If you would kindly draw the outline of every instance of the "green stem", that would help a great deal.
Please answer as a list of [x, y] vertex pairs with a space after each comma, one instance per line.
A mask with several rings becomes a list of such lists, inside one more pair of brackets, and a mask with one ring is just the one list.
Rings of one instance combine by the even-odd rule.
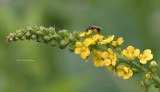
[[[144, 67], [141, 66], [135, 62], [134, 62], [127, 58], [119, 54], [116, 54], [118, 59], [119, 60], [123, 63], [125, 63], [137, 69], [138, 70], [140, 70], [140, 72], [145, 73], [149, 71], [149, 70]], [[91, 46], [92, 49], [94, 49], [102, 51], [109, 51], [107, 49], [98, 44], [97, 46]], [[160, 78], [156, 75], [152, 73], [152, 78], [155, 83], [160, 86]]]

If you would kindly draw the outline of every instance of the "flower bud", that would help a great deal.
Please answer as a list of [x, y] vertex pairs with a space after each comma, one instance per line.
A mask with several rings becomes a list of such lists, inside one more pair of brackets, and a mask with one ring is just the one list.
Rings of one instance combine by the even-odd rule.
[[63, 31], [61, 30], [57, 32], [59, 33], [58, 34], [62, 36], [63, 35]]
[[79, 35], [79, 32], [77, 32], [73, 31], [73, 35], [76, 39], [80, 40], [81, 39]]
[[24, 35], [28, 37], [32, 35], [30, 34], [32, 33], [28, 32]]
[[27, 31], [32, 32], [33, 30], [31, 26], [27, 26], [26, 29]]
[[151, 69], [156, 68], [158, 67], [158, 63], [157, 65], [156, 61], [151, 61], [150, 66]]
[[49, 33], [49, 29], [47, 28], [46, 28], [42, 31], [47, 34]]
[[40, 31], [43, 31], [45, 28], [46, 27], [40, 26]]
[[13, 40], [13, 38], [9, 36], [7, 36], [6, 39], [7, 39], [6, 42], [12, 42]]
[[151, 78], [151, 74], [149, 73], [145, 73], [144, 77], [148, 80], [149, 79]]
[[42, 35], [43, 34], [42, 31], [36, 31], [37, 36], [38, 35]]
[[14, 33], [10, 33], [11, 38], [12, 37], [15, 37], [17, 35]]
[[58, 39], [60, 36], [57, 34], [53, 34], [55, 35], [52, 35], [53, 40], [54, 39]]
[[72, 35], [70, 36], [68, 37], [70, 38], [68, 38], [70, 42], [75, 42], [75, 37], [74, 39]]
[[75, 36], [80, 34], [79, 33], [75, 31], [73, 31], [73, 35]]
[[68, 42], [64, 40], [63, 39], [60, 43], [60, 48], [62, 49], [66, 48], [66, 47], [68, 44]]
[[42, 37], [38, 37], [37, 40], [37, 42], [42, 42], [43, 41]]
[[44, 36], [44, 42], [47, 43], [49, 42], [50, 38], [49, 36]]
[[36, 31], [40, 30], [40, 28], [36, 25], [32, 28]]
[[15, 33], [19, 33], [20, 31], [21, 30], [16, 30]]
[[34, 33], [31, 37], [32, 40], [36, 40], [36, 35]]
[[19, 39], [21, 40], [25, 40], [25, 36], [23, 36]]
[[28, 32], [25, 34], [26, 38], [26, 39], [30, 39], [31, 34], [32, 33]]
[[55, 28], [51, 27], [49, 27], [49, 31], [51, 34], [55, 33]]
[[22, 33], [18, 33], [17, 35], [18, 37], [22, 37]]
[[14, 41], [18, 41], [19, 39], [20, 38], [16, 37], [15, 36]]
[[25, 33], [27, 31], [23, 29], [19, 30], [23, 33]]
[[52, 40], [51, 44], [52, 46], [56, 46], [57, 44], [58, 43], [54, 40]]
[[74, 46], [76, 45], [70, 45], [69, 47], [69, 51], [74, 52], [76, 47]]
[[67, 30], [63, 29], [65, 30], [60, 30], [58, 33], [59, 35], [64, 36], [68, 34], [68, 30]]
[[12, 42], [13, 40], [13, 38], [11, 38], [10, 37], [9, 42]]

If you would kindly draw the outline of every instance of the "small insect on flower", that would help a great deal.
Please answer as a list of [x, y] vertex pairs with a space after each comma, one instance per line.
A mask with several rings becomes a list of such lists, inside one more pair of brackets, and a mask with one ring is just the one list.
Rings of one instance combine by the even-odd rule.
[[86, 32], [88, 32], [90, 30], [95, 31], [98, 35], [100, 33], [101, 29], [104, 29], [98, 26], [90, 25], [86, 28]]

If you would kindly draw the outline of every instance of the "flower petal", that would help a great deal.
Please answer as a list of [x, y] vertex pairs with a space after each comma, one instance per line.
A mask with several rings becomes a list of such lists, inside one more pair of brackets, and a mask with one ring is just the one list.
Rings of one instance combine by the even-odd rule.
[[75, 54], [80, 54], [82, 50], [82, 48], [75, 48]]
[[118, 77], [120, 77], [124, 75], [126, 73], [122, 70], [119, 70], [117, 73]]
[[118, 69], [125, 69], [123, 68], [127, 66], [124, 65], [120, 65], [119, 64]]
[[146, 64], [148, 62], [145, 60], [140, 60], [141, 65], [142, 64]]
[[113, 52], [111, 48], [108, 48], [108, 52], [111, 54], [113, 54]]
[[103, 57], [101, 58], [105, 58], [104, 59], [108, 57], [109, 55], [109, 53], [107, 52], [103, 52], [101, 56]]
[[105, 59], [104, 62], [105, 65], [108, 66], [111, 64], [111, 60], [109, 59]]
[[78, 48], [82, 47], [82, 43], [80, 42], [76, 42], [76, 47]]
[[84, 46], [87, 47], [93, 42], [92, 38], [86, 38], [84, 42], [83, 43]]
[[130, 53], [132, 53], [134, 51], [134, 47], [132, 46], [128, 46], [127, 48], [127, 52]]
[[140, 50], [139, 49], [135, 49], [134, 52], [134, 56], [136, 57], [140, 54]]
[[119, 37], [117, 40], [118, 44], [121, 45], [122, 45], [123, 41], [124, 43], [123, 37]]
[[128, 74], [124, 74], [123, 77], [123, 79], [127, 79], [131, 77], [130, 74], [126, 73]]

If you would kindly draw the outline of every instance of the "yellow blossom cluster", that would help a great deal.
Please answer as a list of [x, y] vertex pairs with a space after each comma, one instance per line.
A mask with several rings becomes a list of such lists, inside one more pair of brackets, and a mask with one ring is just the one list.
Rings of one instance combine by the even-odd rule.
[[[114, 75], [116, 75], [116, 71], [117, 70], [115, 66], [116, 66], [117, 56], [116, 56], [116, 53], [113, 52], [113, 50], [111, 48], [108, 48], [108, 51], [105, 51], [103, 52], [103, 51], [98, 51], [98, 50], [92, 49], [92, 51], [90, 51], [89, 47], [90, 45], [96, 45], [96, 44], [99, 44], [99, 43], [103, 45], [108, 45], [110, 44], [115, 47], [115, 46], [121, 46], [123, 42], [123, 38], [121, 37], [117, 39], [117, 41], [113, 41], [114, 40], [114, 35], [111, 36], [108, 36], [108, 38], [103, 39], [105, 37], [101, 35], [98, 34], [95, 34], [96, 35], [88, 36], [88, 35], [90, 35], [90, 32], [88, 31], [87, 33], [85, 32], [80, 34], [81, 37], [86, 37], [85, 39], [84, 42], [76, 42], [76, 48], [75, 48], [75, 52], [76, 54], [82, 54], [80, 56], [87, 61], [88, 61], [88, 58], [91, 53], [91, 52], [93, 53], [93, 58], [92, 59], [93, 59], [93, 62], [96, 67], [102, 67], [102, 66], [105, 66], [108, 70], [113, 71]], [[118, 68], [120, 70], [117, 73], [119, 77], [123, 76], [124, 79], [127, 79], [132, 76], [133, 74], [132, 70], [130, 68], [124, 65], [119, 65]], [[135, 55], [136, 53], [134, 54], [134, 56], [137, 56], [137, 55]], [[88, 37], [86, 37], [86, 34]], [[114, 44], [115, 42], [116, 44]], [[129, 48], [128, 50], [130, 50]], [[130, 53], [130, 51], [129, 52]], [[132, 52], [132, 51], [131, 51]], [[136, 52], [136, 51], [135, 52]], [[127, 52], [128, 53], [128, 52]], [[132, 53], [133, 54], [133, 53]]]
[[91, 43], [92, 41], [92, 39], [91, 38], [86, 38], [84, 42], [83, 43], [81, 42], [76, 42], [76, 46], [75, 51], [76, 54], [81, 54], [81, 56], [84, 60], [85, 59], [90, 55], [90, 51], [88, 47]]
[[116, 64], [116, 62], [117, 58], [115, 52], [114, 54], [111, 48], [108, 48], [108, 52], [103, 52], [102, 57], [104, 60], [106, 66], [112, 65], [115, 66]]
[[81, 37], [86, 37], [91, 35], [92, 31], [93, 30], [88, 30], [88, 32], [84, 32], [79, 35]]
[[121, 46], [123, 42], [124, 42], [123, 37], [120, 37], [116, 40], [118, 41], [112, 41], [112, 46], [116, 47], [117, 46]]
[[109, 48], [108, 47], [108, 52], [103, 52], [99, 51], [97, 52], [94, 50], [92, 50], [93, 54], [93, 60], [94, 64], [96, 67], [103, 66], [109, 66], [110, 65], [115, 66], [116, 65], [116, 61], [117, 59], [116, 54], [114, 54], [112, 50]]
[[153, 57], [153, 54], [151, 54], [151, 50], [150, 49], [146, 49], [143, 53], [138, 56], [139, 60], [140, 58], [140, 63], [142, 64], [146, 64], [149, 59], [150, 61]]
[[106, 45], [112, 42], [114, 38], [114, 35], [110, 36], [107, 37], [109, 38], [104, 38], [106, 39], [101, 41], [103, 42], [100, 42], [101, 44]]
[[[91, 36], [93, 37], [87, 37], [84, 41], [83, 43], [78, 41], [77, 43], [76, 41], [76, 45], [75, 52], [77, 54], [82, 54], [80, 56], [87, 61], [89, 54], [90, 56], [90, 51], [88, 47], [90, 45], [94, 45], [99, 42], [102, 41], [103, 37], [102, 35], [96, 34], [96, 35]], [[83, 32], [82, 34], [79, 35], [82, 36]], [[88, 30], [87, 34], [89, 32]]]
[[[98, 67], [102, 67], [105, 66], [108, 70], [113, 71], [114, 75], [116, 75], [116, 71], [119, 78], [123, 76], [123, 79], [127, 79], [133, 76], [133, 72], [131, 68], [129, 66], [125, 65], [116, 65], [117, 60], [118, 60], [116, 55], [111, 48], [114, 47], [112, 48], [120, 47], [124, 41], [123, 38], [124, 37], [120, 37], [116, 40], [118, 41], [114, 41], [114, 37], [116, 36], [112, 35], [108, 36], [108, 38], [104, 38], [104, 36], [99, 34], [91, 35], [92, 31], [90, 30], [87, 31], [89, 32], [84, 32], [79, 35], [81, 37], [85, 38], [85, 40], [83, 42], [81, 41], [76, 42], [75, 47], [76, 45], [75, 52], [76, 54], [80, 54], [80, 56], [88, 62], [88, 58], [91, 53], [93, 54], [93, 58], [92, 56], [94, 66]], [[151, 50], [147, 49], [141, 54], [139, 49], [136, 49], [132, 46], [128, 46], [127, 48], [121, 51], [121, 49], [119, 54], [122, 54], [123, 56], [129, 58], [127, 59], [134, 60], [137, 56], [139, 59], [141, 64], [146, 64], [149, 59], [150, 61], [153, 57], [152, 53], [151, 55]], [[103, 51], [94, 49], [93, 47], [91, 50], [90, 45], [95, 46], [100, 45], [98, 44], [104, 45], [108, 47], [108, 50]], [[148, 79], [152, 76], [148, 74], [147, 74], [144, 76]], [[152, 67], [154, 63], [155, 66], [155, 62], [154, 60], [151, 64], [151, 68]]]
[[100, 51], [95, 52], [97, 51], [96, 50], [92, 50], [93, 55], [93, 59], [92, 57], [94, 65], [97, 67], [102, 66], [100, 67], [104, 66], [105, 63], [104, 62], [102, 59], [102, 53], [104, 52]]
[[138, 57], [140, 61], [141, 64], [146, 64], [149, 59], [150, 61], [153, 57], [153, 54], [151, 54], [151, 50], [150, 49], [146, 49], [142, 54], [140, 54], [140, 50], [138, 49], [136, 49], [132, 46], [128, 46], [126, 50], [125, 48], [122, 52], [122, 56], [123, 55], [128, 58], [131, 59], [135, 59], [133, 58]]
[[[97, 34], [91, 36], [86, 38], [83, 43], [81, 42], [76, 42], [76, 46], [75, 51], [76, 54], [81, 54], [80, 56], [87, 61], [86, 59], [88, 59], [88, 55], [89, 57], [91, 51], [90, 51], [88, 46], [91, 45], [96, 45], [98, 43], [104, 44], [104, 42], [111, 43], [114, 37], [115, 36], [109, 36], [107, 39], [103, 40], [104, 36]], [[93, 53], [93, 59], [94, 65], [97, 67], [106, 65], [104, 66], [108, 66], [112, 64], [114, 66], [116, 65], [116, 61], [117, 59], [116, 54], [114, 54], [112, 50], [110, 49], [112, 48], [108, 48], [108, 52], [97, 51], [93, 49], [92, 51]], [[80, 36], [83, 36], [81, 35], [85, 34], [87, 33], [81, 33]], [[87, 34], [88, 32], [89, 32], [88, 30]]]
[[118, 67], [119, 71], [117, 73], [118, 77], [124, 76], [123, 77], [123, 79], [127, 79], [133, 76], [133, 73], [131, 69], [125, 65], [119, 65]]
[[122, 55], [123, 55], [128, 58], [133, 59], [133, 58], [138, 56], [140, 54], [140, 50], [138, 49], [136, 49], [132, 46], [128, 46], [127, 49], [122, 51]]
[[93, 42], [92, 40], [92, 45], [96, 45], [95, 44], [102, 41], [104, 37], [104, 36], [97, 34], [95, 35], [93, 35], [92, 38]]

